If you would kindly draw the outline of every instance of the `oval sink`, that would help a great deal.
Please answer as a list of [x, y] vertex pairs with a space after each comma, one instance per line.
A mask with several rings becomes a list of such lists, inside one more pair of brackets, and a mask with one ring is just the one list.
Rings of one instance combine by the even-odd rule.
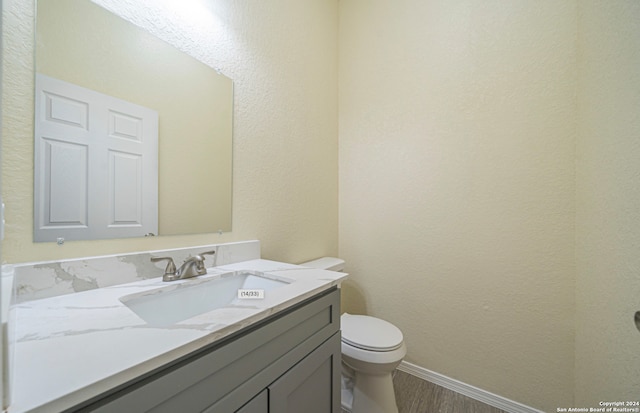
[[226, 274], [210, 279], [201, 279], [195, 278], [186, 282], [126, 296], [120, 298], [121, 302], [150, 325], [159, 327], [171, 325], [201, 314], [236, 303], [244, 302], [246, 300], [238, 299], [238, 290], [256, 290], [266, 292], [289, 284], [289, 282], [270, 278], [261, 273], [249, 271], [239, 271], [234, 273]]

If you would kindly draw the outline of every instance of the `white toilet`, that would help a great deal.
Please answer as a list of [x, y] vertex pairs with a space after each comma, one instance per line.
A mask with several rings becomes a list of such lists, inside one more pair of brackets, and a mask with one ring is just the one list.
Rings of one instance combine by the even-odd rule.
[[[344, 313], [341, 317], [343, 371], [342, 372], [342, 407], [352, 413], [398, 413], [392, 379], [392, 373], [406, 355], [406, 348], [401, 331], [391, 323], [374, 317]], [[301, 264], [308, 267], [339, 271], [344, 270], [344, 261], [336, 258], [325, 257], [320, 259]]]

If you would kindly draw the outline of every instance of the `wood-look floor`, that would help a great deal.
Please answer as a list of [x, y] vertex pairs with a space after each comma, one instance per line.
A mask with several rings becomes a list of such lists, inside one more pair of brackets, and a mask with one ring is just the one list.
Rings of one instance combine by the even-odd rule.
[[492, 406], [491, 406], [429, 382], [404, 372], [396, 370], [393, 378], [396, 397], [399, 413], [507, 413]]

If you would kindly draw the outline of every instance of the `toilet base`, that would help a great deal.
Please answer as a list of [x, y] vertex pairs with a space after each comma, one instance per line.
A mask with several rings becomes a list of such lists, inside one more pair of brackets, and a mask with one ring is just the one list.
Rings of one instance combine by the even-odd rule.
[[341, 386], [341, 405], [342, 409], [346, 411], [351, 413], [352, 409], [353, 395], [354, 378], [355, 372], [348, 366], [342, 361]]
[[342, 408], [353, 413], [398, 413], [398, 409], [396, 403], [391, 373], [379, 375], [361, 374], [356, 372], [352, 388], [349, 388], [348, 381], [343, 378], [342, 399]]
[[343, 389], [341, 392], [341, 409], [350, 413], [352, 412], [353, 393], [351, 391]]

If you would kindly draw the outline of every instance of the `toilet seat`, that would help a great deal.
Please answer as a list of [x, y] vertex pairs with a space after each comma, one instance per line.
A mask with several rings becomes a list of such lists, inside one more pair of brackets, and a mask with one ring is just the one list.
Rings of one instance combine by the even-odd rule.
[[341, 350], [343, 357], [343, 361], [346, 361], [352, 368], [356, 367], [353, 364], [352, 359], [360, 362], [369, 363], [374, 365], [397, 364], [405, 357], [407, 349], [404, 341], [399, 348], [391, 351], [372, 351], [359, 348], [342, 341], [341, 346]]
[[374, 317], [361, 315], [353, 315], [346, 313], [341, 316], [342, 342], [347, 345], [367, 351], [382, 352], [391, 352], [400, 348], [403, 344], [403, 336], [401, 331], [394, 325], [386, 321]]

